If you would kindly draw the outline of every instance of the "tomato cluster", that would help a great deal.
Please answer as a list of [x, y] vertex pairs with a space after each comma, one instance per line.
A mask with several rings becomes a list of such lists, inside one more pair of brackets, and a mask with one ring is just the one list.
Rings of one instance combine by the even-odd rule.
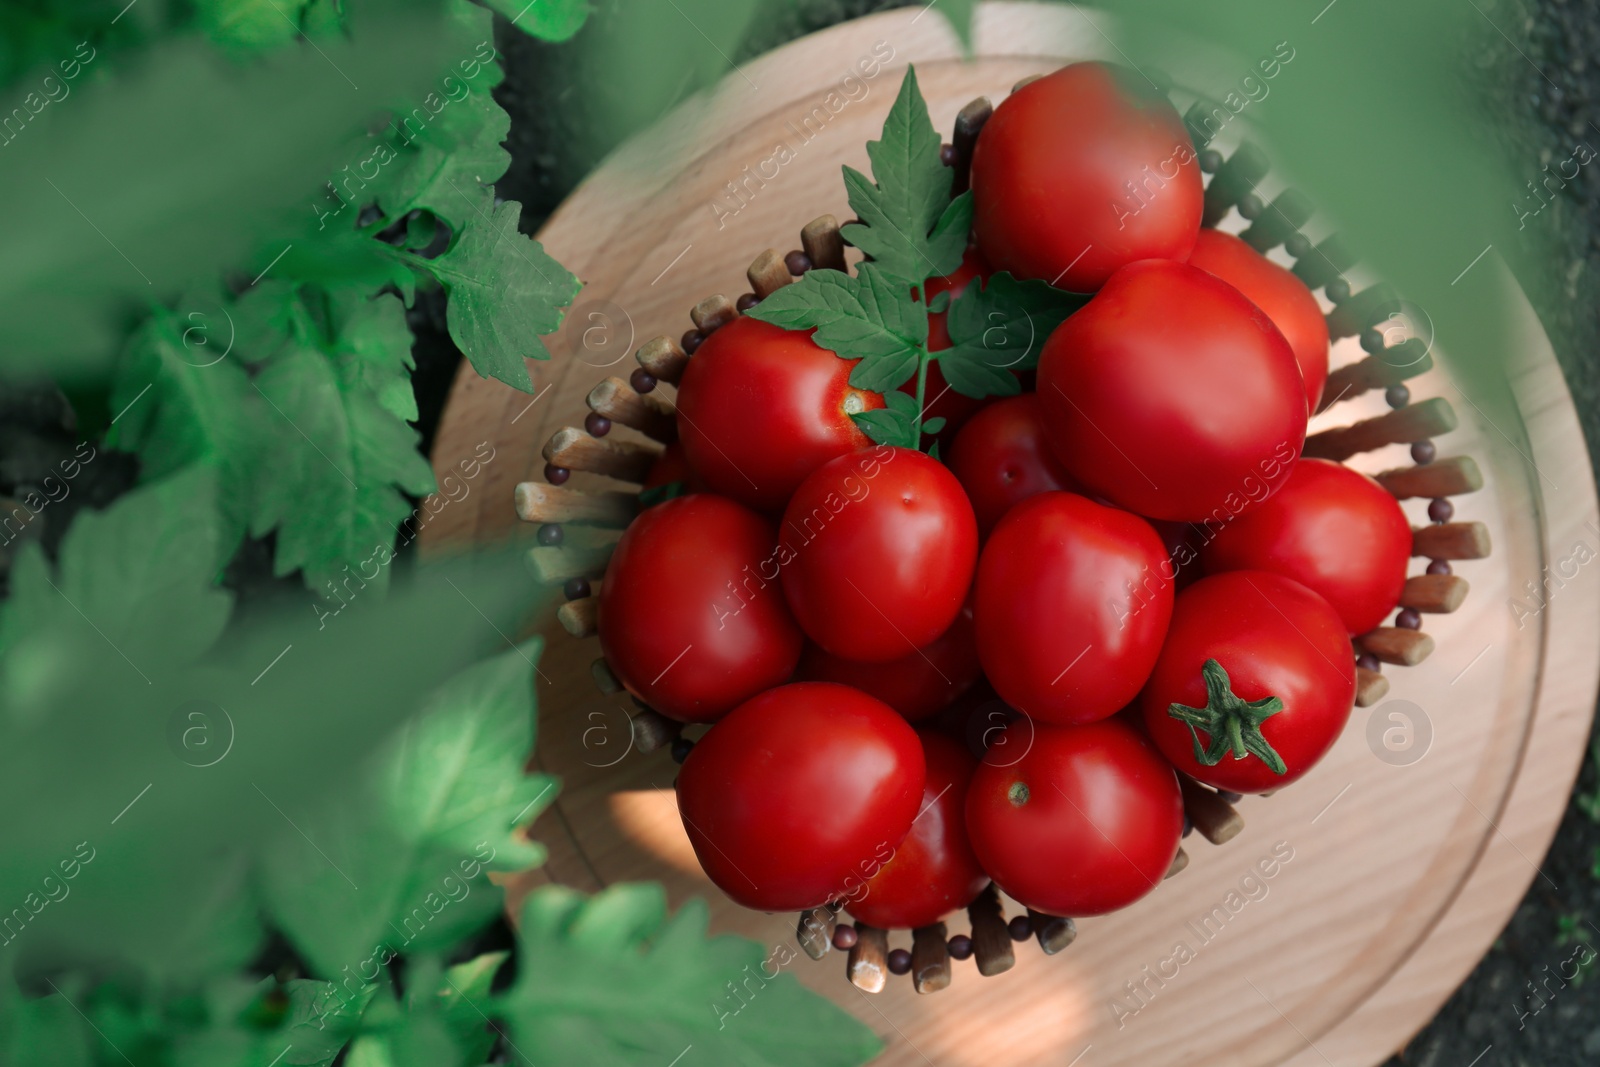
[[[1129, 905], [1154, 888], [1172, 864], [1185, 823], [1179, 774], [1228, 792], [1269, 792], [1301, 777], [1331, 748], [1350, 714], [1357, 679], [1350, 638], [1375, 627], [1399, 599], [1410, 551], [1410, 527], [1393, 498], [1365, 475], [1299, 454], [1328, 372], [1328, 332], [1318, 302], [1300, 280], [1237, 238], [1201, 227], [1203, 188], [1195, 150], [1172, 105], [1104, 63], [1066, 67], [1013, 93], [984, 126], [971, 159], [972, 243], [958, 272], [926, 281], [927, 297], [953, 294], [1000, 271], [1087, 295], [1045, 340], [1018, 396], [971, 397], [945, 390], [936, 356], [952, 346], [941, 301], [928, 320], [924, 450], [874, 443], [857, 417], [895, 405], [850, 383], [855, 360], [820, 345], [813, 334], [741, 317], [709, 334], [691, 357], [677, 394], [679, 440], [656, 477], [689, 490], [646, 509], [622, 536], [599, 593], [599, 632], [607, 662], [634, 697], [672, 719], [712, 725], [685, 755], [677, 789], [684, 826], [707, 875], [733, 899], [754, 909], [803, 909], [841, 900], [860, 921], [882, 927], [924, 926], [969, 903], [991, 880], [1023, 905], [1054, 915], [1091, 916]], [[962, 715], [974, 693], [1004, 703], [1006, 724], [975, 739]]]

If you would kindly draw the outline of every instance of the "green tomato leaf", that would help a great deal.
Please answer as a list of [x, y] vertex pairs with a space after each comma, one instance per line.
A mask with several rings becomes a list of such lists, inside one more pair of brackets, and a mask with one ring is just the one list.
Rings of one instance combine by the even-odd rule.
[[219, 555], [230, 558], [248, 526], [259, 450], [265, 430], [261, 419], [263, 406], [251, 387], [240, 353], [234, 350], [237, 332], [227, 310], [213, 301], [194, 299], [182, 303], [199, 309], [179, 315], [159, 308], [135, 334], [119, 363], [109, 406], [116, 417], [106, 444], [139, 455], [141, 480], [148, 484], [200, 463], [211, 463], [217, 471], [217, 505], [222, 521]]
[[909, 289], [871, 264], [862, 264], [857, 278], [834, 270], [810, 270], [797, 283], [781, 288], [748, 312], [753, 317], [790, 330], [816, 329], [815, 342], [844, 358], [861, 360], [851, 373], [850, 383], [858, 388], [887, 393], [914, 377], [927, 335], [927, 310], [910, 296]]
[[919, 443], [917, 424], [920, 413], [915, 398], [897, 389], [885, 393], [886, 408], [851, 415], [852, 420], [876, 443], [909, 448], [917, 448]]
[[922, 428], [924, 433], [932, 434], [936, 434], [942, 431], [947, 424], [947, 419], [942, 416], [927, 419], [923, 424]]
[[[496, 1002], [496, 1010], [509, 1021], [517, 1051], [533, 1063], [593, 1063], [616, 1067], [662, 1067], [693, 1045], [696, 1064], [763, 1067], [803, 1063], [811, 1067], [847, 1067], [867, 1062], [882, 1045], [860, 1022], [804, 988], [784, 970], [799, 954], [784, 941], [772, 950], [735, 936], [706, 939], [707, 908], [693, 899], [667, 919], [664, 892], [658, 884], [621, 884], [588, 899], [565, 887], [549, 886], [534, 892], [522, 908], [522, 960], [516, 984]], [[730, 982], [750, 990], [742, 1000], [728, 992]]]
[[489, 190], [463, 190], [442, 209], [463, 222], [450, 248], [435, 260], [427, 260], [397, 250], [392, 253], [419, 270], [432, 274], [449, 292], [449, 325], [451, 336], [478, 372], [526, 392], [532, 392], [532, 382], [524, 360], [551, 358], [540, 336], [556, 331], [582, 284], [544, 251], [543, 246], [518, 232], [519, 204], [509, 201], [495, 206]]
[[881, 139], [866, 144], [874, 180], [847, 166], [842, 169], [850, 205], [863, 222], [847, 224], [841, 231], [843, 238], [863, 251], [883, 273], [909, 286], [920, 286], [925, 279], [948, 274], [959, 267], [971, 224], [971, 200], [966, 195], [951, 202], [953, 172], [940, 161], [941, 138], [932, 124], [912, 66], [908, 71], [884, 124]]
[[333, 324], [337, 335], [336, 350], [343, 363], [350, 386], [367, 388], [383, 408], [399, 419], [414, 423], [418, 417], [415, 393], [410, 376], [415, 366], [412, 350], [413, 337], [406, 323], [404, 309], [398, 302], [382, 295], [368, 299], [343, 289], [332, 297]]
[[387, 741], [347, 787], [337, 790], [320, 807], [293, 819], [301, 833], [286, 830], [263, 871], [264, 892], [271, 914], [321, 974], [369, 973], [388, 955], [439, 950], [492, 919], [502, 904], [502, 893], [483, 876], [486, 870], [523, 870], [543, 861], [543, 849], [520, 836], [520, 828], [553, 800], [556, 783], [551, 777], [525, 774], [522, 766], [532, 748], [534, 723], [533, 674], [539, 643], [535, 640], [471, 668], [442, 687], [423, 714]]
[[1066, 317], [1087, 303], [1089, 296], [1058, 290], [1041, 281], [1020, 281], [1004, 271], [983, 282], [975, 281], [952, 303], [946, 322], [953, 346], [933, 354], [947, 383], [957, 392], [970, 397], [1015, 395], [1021, 390], [1015, 373], [1035, 367], [1044, 342]]
[[[353, 593], [349, 583], [387, 585], [395, 528], [413, 510], [401, 491], [422, 496], [435, 489], [431, 468], [416, 449], [418, 434], [396, 416], [397, 399], [393, 390], [374, 393], [372, 384], [403, 376], [408, 345], [387, 352], [388, 367], [376, 365], [370, 337], [359, 334], [353, 348], [325, 352], [297, 339], [267, 364], [252, 384], [269, 409], [263, 417], [271, 427], [272, 445], [265, 451], [250, 525], [254, 536], [277, 530], [275, 572], [281, 576], [303, 569], [308, 586], [324, 597], [337, 596], [336, 584]], [[363, 316], [381, 314], [380, 304], [362, 311]]]
[[494, 60], [492, 29], [485, 19], [484, 38], [470, 57], [460, 60], [447, 93], [430, 93], [408, 110], [398, 110], [367, 156], [380, 171], [379, 185], [372, 191], [387, 215], [395, 219], [415, 208], [429, 208], [463, 226], [473, 221], [464, 194], [480, 194], [506, 173], [511, 158], [503, 145], [510, 132], [510, 115], [491, 98], [492, 89], [502, 81], [502, 70]]
[[232, 596], [215, 585], [221, 561], [216, 518], [217, 477], [213, 468], [198, 466], [126, 494], [105, 510], [79, 513], [64, 538], [54, 568], [36, 541], [23, 545], [10, 572], [10, 596], [0, 604], [0, 691], [12, 697], [10, 711], [19, 712], [69, 684], [88, 663], [137, 687], [149, 686], [167, 669], [192, 662], [218, 638], [231, 610]]

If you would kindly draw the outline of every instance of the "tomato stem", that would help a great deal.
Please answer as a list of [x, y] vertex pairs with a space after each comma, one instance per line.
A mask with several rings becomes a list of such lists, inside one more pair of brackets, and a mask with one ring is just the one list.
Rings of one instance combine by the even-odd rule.
[[[916, 393], [917, 414], [915, 440], [920, 443], [923, 423], [925, 422], [925, 397], [927, 374], [931, 356], [926, 340], [923, 340], [918, 349], [918, 363]], [[929, 303], [926, 282], [920, 288], [919, 296], [926, 309]]]
[[[1228, 674], [1216, 659], [1208, 659], [1201, 668], [1207, 691], [1207, 701], [1205, 707], [1197, 708], [1174, 702], [1169, 705], [1168, 715], [1189, 727], [1196, 761], [1205, 766], [1215, 766], [1230, 752], [1235, 760], [1255, 755], [1276, 774], [1283, 775], [1287, 770], [1283, 760], [1262, 735], [1260, 727], [1266, 719], [1282, 710], [1284, 706], [1280, 698], [1273, 696], [1247, 702], [1232, 692]], [[1209, 737], [1209, 746], [1203, 746], [1198, 733], [1203, 729]]]

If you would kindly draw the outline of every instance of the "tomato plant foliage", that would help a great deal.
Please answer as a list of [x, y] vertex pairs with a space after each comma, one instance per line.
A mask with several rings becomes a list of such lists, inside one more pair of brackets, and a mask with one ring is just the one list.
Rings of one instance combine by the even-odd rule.
[[[732, 937], [706, 938], [704, 905], [694, 902], [669, 917], [659, 887], [617, 886], [591, 899], [557, 888], [530, 895], [519, 936], [504, 923], [505, 891], [490, 878], [544, 861], [528, 827], [560, 794], [557, 779], [524, 771], [535, 740], [539, 643], [506, 640], [544, 599], [509, 555], [425, 565], [394, 561], [395, 529], [434, 481], [419, 451], [408, 307], [442, 293], [451, 337], [479, 373], [531, 391], [525, 358], [540, 358], [580, 283], [518, 228], [520, 205], [495, 201], [509, 119], [489, 94], [500, 78], [493, 42], [511, 26], [555, 42], [573, 36], [589, 14], [581, 0], [491, 3], [506, 21], [460, 0], [375, 4], [204, 0], [190, 4], [38, 4], [1, 14], [3, 84], [80, 52], [85, 77], [7, 144], [13, 163], [0, 178], [16, 248], [39, 252], [0, 269], [0, 305], [17, 342], [6, 369], [100, 389], [105, 413], [84, 419], [80, 465], [117, 450], [138, 458], [137, 484], [111, 503], [80, 510], [59, 540], [7, 539], [8, 592], [0, 611], [0, 803], [29, 817], [9, 822], [0, 879], [0, 1062], [64, 1065], [480, 1065], [491, 1061], [669, 1063], [693, 1043], [697, 1063], [863, 1062], [879, 1048], [872, 1033], [800, 986], [766, 947]], [[236, 597], [222, 578], [248, 538], [270, 550], [277, 575], [301, 574], [314, 597]], [[113, 160], [118, 174], [91, 202], [77, 182]], [[728, 1000], [728, 985], [760, 982], [756, 1000]], [[367, 122], [375, 100], [391, 104], [388, 124]], [[69, 221], [89, 239], [58, 239]]]
[[[944, 425], [925, 416], [927, 367], [935, 359], [953, 391], [974, 398], [1015, 394], [1020, 388], [1013, 372], [1033, 368], [1045, 337], [1087, 299], [1037, 281], [1019, 281], [1002, 272], [984, 285], [973, 284], [952, 301], [945, 292], [928, 299], [927, 280], [952, 274], [961, 267], [973, 216], [970, 191], [953, 196], [953, 172], [941, 159], [941, 138], [932, 125], [912, 67], [907, 73], [878, 140], [867, 144], [873, 177], [843, 167], [849, 203], [861, 221], [845, 224], [840, 234], [867, 257], [853, 277], [838, 270], [815, 269], [765, 299], [747, 314], [787, 329], [816, 329], [815, 341], [843, 358], [860, 360], [850, 376], [851, 385], [884, 393], [887, 407], [852, 417], [875, 442], [913, 448]], [[952, 346], [935, 352], [929, 348], [929, 313], [947, 312]], [[897, 392], [903, 384], [915, 381], [915, 395]]]

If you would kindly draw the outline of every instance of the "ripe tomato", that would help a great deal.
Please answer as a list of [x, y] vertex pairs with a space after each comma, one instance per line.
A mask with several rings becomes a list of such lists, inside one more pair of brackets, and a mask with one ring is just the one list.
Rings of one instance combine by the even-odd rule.
[[1023, 719], [1004, 727], [1004, 737], [992, 745], [967, 788], [966, 819], [969, 838], [981, 864], [1005, 892], [1020, 903], [1048, 914], [1077, 917], [1099, 915], [1127, 906], [1145, 895], [1163, 880], [1179, 847], [1183, 821], [1181, 792], [1173, 769], [1134, 728], [1117, 718], [1082, 726], [1054, 726]]
[[[924, 419], [945, 418], [947, 423], [937, 436], [944, 450], [954, 435], [974, 413], [990, 402], [986, 399], [972, 398], [950, 389], [936, 360], [929, 363], [924, 390], [925, 402]], [[947, 276], [929, 279], [926, 285], [929, 300], [945, 292], [953, 300], [961, 295], [973, 279], [989, 277], [990, 270], [975, 247], [968, 246], [959, 269]], [[951, 347], [952, 343], [946, 324], [948, 315], [947, 311], [929, 313], [929, 351], [941, 351]], [[901, 386], [901, 391], [915, 397], [917, 383], [914, 378]]]
[[969, 591], [977, 553], [976, 521], [963, 489], [946, 467], [916, 450], [883, 446], [831, 460], [811, 474], [796, 491], [784, 516], [780, 559], [783, 588], [793, 614], [808, 637], [833, 655], [865, 662], [884, 662], [903, 658], [933, 641], [952, 625]]
[[1036, 393], [1005, 398], [989, 405], [970, 419], [951, 445], [946, 460], [972, 502], [981, 537], [986, 538], [1003, 515], [1016, 503], [1037, 493], [1054, 490], [1077, 491], [1077, 483], [1054, 456], [1045, 439], [1041, 410]]
[[[1215, 787], [1239, 793], [1257, 793], [1282, 787], [1302, 777], [1334, 744], [1349, 717], [1355, 693], [1355, 666], [1348, 634], [1336, 611], [1321, 597], [1296, 581], [1270, 572], [1241, 570], [1208, 576], [1178, 595], [1166, 643], [1140, 701], [1145, 725], [1155, 743], [1178, 770]], [[1176, 704], [1191, 709], [1188, 718], [1214, 723], [1197, 731], [1170, 714]]]
[[1338, 463], [1320, 459], [1303, 459], [1297, 464], [1286, 485], [1266, 503], [1216, 530], [1201, 555], [1207, 573], [1240, 570], [1267, 570], [1292, 578], [1326, 599], [1338, 613], [1350, 635], [1364, 634], [1379, 626], [1398, 602], [1406, 579], [1412, 545], [1412, 529], [1398, 502], [1373, 479]]
[[772, 522], [729, 500], [710, 494], [694, 494], [667, 501], [639, 514], [624, 533], [607, 567], [598, 603], [599, 638], [605, 658], [628, 691], [662, 714], [686, 722], [711, 722], [750, 697], [789, 678], [800, 655], [803, 637], [786, 607], [777, 580], [777, 534]]
[[1203, 182], [1192, 142], [1177, 111], [1137, 73], [1099, 62], [1076, 63], [1033, 82], [1002, 102], [980, 132], [971, 166], [976, 241], [993, 268], [1079, 292], [1095, 291], [1121, 266], [1145, 258], [1185, 259], [1195, 242], [1203, 211]]
[[844, 896], [872, 875], [906, 836], [920, 808], [926, 773], [918, 734], [885, 704], [848, 687], [824, 683], [795, 683], [766, 691], [735, 708], [695, 745], [682, 767], [676, 792], [685, 829], [705, 872], [718, 887], [745, 907], [775, 911], [814, 907]]
[[883, 663], [865, 663], [837, 657], [809, 641], [803, 650], [796, 676], [798, 680], [828, 681], [851, 686], [887, 703], [909, 721], [917, 721], [938, 712], [970, 688], [981, 674], [977, 657], [970, 599], [945, 633], [926, 646], [899, 659]]
[[1303, 380], [1289, 345], [1267, 317], [1235, 289], [1210, 274], [1182, 263], [1153, 260], [1135, 263], [1118, 272], [1083, 309], [1069, 317], [1044, 344], [1038, 370], [1038, 392], [1051, 444], [1065, 468], [1092, 492], [1144, 516], [1184, 521], [1224, 521], [1263, 501], [1285, 481], [1304, 441], [1307, 416]]
[[1301, 371], [1309, 410], [1315, 412], [1328, 374], [1329, 356], [1329, 332], [1324, 314], [1312, 293], [1291, 271], [1270, 260], [1236, 236], [1208, 228], [1202, 230], [1187, 263], [1213, 274], [1236, 288], [1267, 315], [1289, 343]]
[[679, 435], [690, 465], [711, 489], [760, 511], [779, 512], [803, 479], [828, 460], [872, 443], [851, 419], [850, 414], [884, 407], [882, 395], [849, 386], [848, 377], [857, 361], [841, 359], [812, 340], [809, 332], [790, 331], [742, 316], [715, 331], [692, 356], [681, 381], [677, 401]]
[[977, 571], [975, 610], [979, 656], [987, 678], [1007, 704], [1040, 721], [1069, 724], [1089, 723], [1112, 715], [1138, 694], [1158, 656], [1173, 604], [1171, 567], [1163, 541], [1144, 519], [1071, 493], [1049, 491], [1015, 505], [995, 529], [984, 548]]
[[941, 735], [919, 731], [926, 765], [926, 778], [918, 814], [891, 858], [860, 888], [859, 896], [847, 897], [846, 909], [859, 922], [885, 929], [913, 929], [937, 922], [952, 911], [967, 906], [990, 881], [968, 842], [965, 821], [966, 792], [977, 762], [959, 743]]

